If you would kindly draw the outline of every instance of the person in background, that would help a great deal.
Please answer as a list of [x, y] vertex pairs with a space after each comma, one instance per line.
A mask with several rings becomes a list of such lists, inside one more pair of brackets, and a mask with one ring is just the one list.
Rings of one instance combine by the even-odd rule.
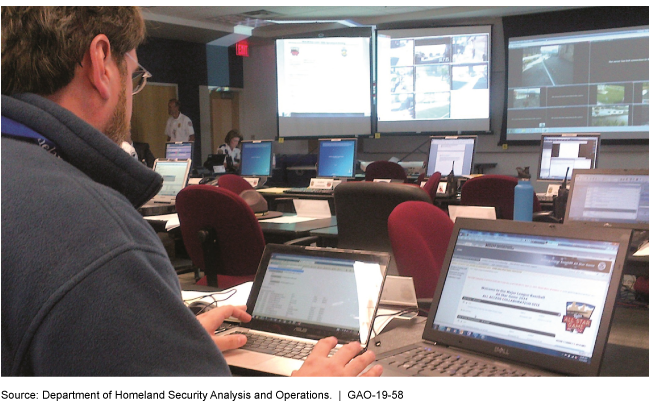
[[170, 115], [167, 122], [165, 132], [167, 136], [167, 141], [176, 142], [193, 142], [195, 138], [192, 122], [190, 118], [180, 112], [180, 102], [176, 99], [171, 99], [168, 103], [168, 114]]
[[241, 160], [241, 151], [238, 146], [243, 136], [236, 130], [232, 130], [227, 133], [224, 142], [217, 150], [218, 154], [227, 154], [226, 163], [226, 171], [231, 172], [236, 172], [239, 167]]
[[[136, 210], [161, 190], [163, 177], [131, 158], [118, 145], [129, 137], [133, 95], [141, 91], [151, 74], [138, 62], [136, 48], [145, 40], [145, 23], [138, 7], [1, 7], [2, 34], [2, 148], [1, 159], [2, 189], [2, 282], [2, 324], [1, 375], [74, 376], [170, 376], [231, 375], [221, 352], [243, 346], [247, 339], [243, 336], [217, 337], [213, 332], [230, 315], [245, 322], [251, 319], [244, 306], [222, 306], [195, 317], [182, 300], [179, 279], [157, 234]], [[323, 376], [357, 376], [375, 359], [371, 351], [360, 355], [358, 343], [344, 345], [333, 357], [326, 356], [336, 343], [336, 338], [321, 339], [296, 375]], [[377, 377], [383, 370], [376, 365], [363, 374]]]

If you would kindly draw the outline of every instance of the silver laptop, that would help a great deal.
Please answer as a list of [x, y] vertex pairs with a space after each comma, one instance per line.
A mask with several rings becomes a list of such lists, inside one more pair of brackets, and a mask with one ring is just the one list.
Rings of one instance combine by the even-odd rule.
[[163, 180], [163, 184], [161, 189], [156, 195], [139, 209], [145, 215], [155, 215], [156, 210], [175, 205], [176, 194], [187, 185], [191, 166], [191, 159], [182, 160], [174, 159], [157, 159], [154, 163], [153, 170], [162, 176]]
[[369, 340], [390, 257], [387, 253], [270, 244], [266, 247], [247, 302], [247, 309], [253, 320], [239, 327], [232, 328], [220, 334], [243, 333], [248, 337], [247, 344], [242, 348], [224, 352], [224, 356], [229, 366], [271, 374], [287, 376], [299, 368], [315, 343], [321, 338], [336, 336], [340, 345], [358, 340], [365, 350]]
[[622, 169], [598, 169], [584, 170], [574, 169], [571, 181], [570, 195], [568, 200], [564, 223], [569, 224], [578, 224], [592, 226], [628, 228], [639, 230], [648, 230], [649, 220], [649, 172], [646, 168], [642, 170]]
[[631, 231], [626, 229], [609, 229], [504, 220], [486, 220], [458, 218], [455, 225], [421, 341], [380, 355], [376, 362], [384, 366], [384, 376], [490, 376], [597, 375], [607, 340]]

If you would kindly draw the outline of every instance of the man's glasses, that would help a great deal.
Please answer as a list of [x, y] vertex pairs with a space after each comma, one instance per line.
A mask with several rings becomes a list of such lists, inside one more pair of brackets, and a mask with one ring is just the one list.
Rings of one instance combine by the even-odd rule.
[[135, 63], [139, 66], [134, 72], [132, 76], [133, 84], [133, 90], [132, 94], [134, 95], [140, 92], [145, 86], [148, 78], [152, 77], [152, 74], [148, 71], [142, 66], [132, 57], [131, 57], [129, 53], [124, 54]]

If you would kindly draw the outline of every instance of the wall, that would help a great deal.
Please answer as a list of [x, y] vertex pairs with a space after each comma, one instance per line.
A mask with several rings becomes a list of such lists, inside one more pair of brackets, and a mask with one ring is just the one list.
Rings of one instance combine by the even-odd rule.
[[[485, 173], [516, 175], [516, 166], [530, 166], [530, 173], [536, 173], [539, 159], [539, 148], [535, 146], [511, 146], [505, 149], [499, 145], [502, 129], [506, 87], [504, 26], [501, 18], [484, 18], [452, 22], [435, 22], [438, 26], [446, 24], [460, 25], [483, 24], [492, 25], [491, 114], [491, 134], [480, 135], [474, 160], [475, 163], [498, 163], [494, 169], [490, 169]], [[250, 56], [244, 59], [244, 89], [241, 106], [241, 129], [246, 139], [255, 138], [274, 138], [277, 134], [277, 94], [275, 84], [275, 54], [273, 41], [269, 40], [250, 47]], [[380, 139], [371, 138], [361, 139], [358, 155], [360, 160], [370, 161], [395, 157], [409, 161], [425, 161], [428, 150], [427, 136], [400, 137], [383, 135]], [[598, 166], [602, 168], [648, 168], [648, 144], [641, 145], [606, 145], [602, 147]], [[297, 152], [304, 153], [310, 151], [309, 141], [290, 140], [278, 145], [274, 152], [279, 153]], [[584, 9], [573, 12], [572, 17], [576, 14], [600, 14], [605, 8], [594, 8], [595, 10]], [[532, 181], [537, 192], [545, 191], [547, 183]], [[544, 14], [544, 20], [553, 20], [558, 15]], [[528, 16], [528, 21], [536, 21], [536, 16]], [[645, 9], [645, 25], [648, 18], [647, 9]]]

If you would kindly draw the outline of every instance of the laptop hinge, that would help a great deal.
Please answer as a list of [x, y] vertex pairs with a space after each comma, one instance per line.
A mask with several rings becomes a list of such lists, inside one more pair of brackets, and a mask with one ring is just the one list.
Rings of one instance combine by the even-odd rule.
[[203, 256], [207, 281], [208, 286], [214, 287], [218, 287], [217, 272], [217, 260], [219, 260], [219, 250], [218, 248], [216, 231], [212, 228], [204, 229], [198, 231], [199, 240], [202, 245]]

